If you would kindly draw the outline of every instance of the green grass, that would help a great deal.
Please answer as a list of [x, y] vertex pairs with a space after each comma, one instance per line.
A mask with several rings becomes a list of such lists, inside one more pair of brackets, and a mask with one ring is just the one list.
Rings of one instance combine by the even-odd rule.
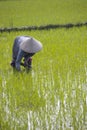
[[85, 0], [53, 0], [35, 0], [28, 0], [30, 1], [24, 0], [8, 0], [6, 1], [0, 1], [0, 27], [7, 27], [24, 26], [38, 25], [55, 24], [61, 24], [72, 23], [83, 22], [87, 21], [87, 14], [86, 16], [87, 8], [87, 1]]
[[[69, 30], [63, 29], [44, 31], [18, 32], [4, 33], [0, 34], [0, 50], [1, 48], [0, 55], [1, 55], [0, 62], [0, 101], [0, 129], [5, 130], [9, 129], [10, 130], [32, 130], [36, 129], [43, 130], [86, 130], [87, 117], [86, 113], [87, 101], [87, 71], [87, 29], [84, 27], [80, 28], [74, 28]], [[42, 42], [43, 46], [43, 50], [35, 55], [33, 58], [33, 62], [32, 69], [28, 74], [25, 70], [21, 73], [15, 72], [14, 73], [9, 63], [11, 62], [12, 48], [14, 38], [20, 34], [23, 35], [30, 35], [38, 39]]]

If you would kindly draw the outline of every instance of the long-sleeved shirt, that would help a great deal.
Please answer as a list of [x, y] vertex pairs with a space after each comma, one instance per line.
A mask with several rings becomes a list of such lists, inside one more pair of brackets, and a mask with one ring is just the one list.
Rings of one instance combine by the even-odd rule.
[[14, 41], [13, 50], [13, 60], [15, 60], [15, 66], [18, 71], [20, 71], [21, 70], [20, 65], [21, 61], [23, 57], [26, 59], [32, 56], [33, 54], [34, 56], [34, 53], [30, 53], [24, 52], [24, 51], [20, 49], [20, 45], [24, 40], [29, 38], [29, 36], [21, 36], [17, 37]]

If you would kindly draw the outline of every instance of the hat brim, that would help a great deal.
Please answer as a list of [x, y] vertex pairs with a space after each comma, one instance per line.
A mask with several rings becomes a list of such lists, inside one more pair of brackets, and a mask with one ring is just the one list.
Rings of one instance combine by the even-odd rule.
[[24, 41], [20, 44], [20, 48], [24, 51], [28, 53], [35, 53], [41, 50], [42, 49], [42, 45], [40, 41], [36, 40], [35, 38], [30, 37]]

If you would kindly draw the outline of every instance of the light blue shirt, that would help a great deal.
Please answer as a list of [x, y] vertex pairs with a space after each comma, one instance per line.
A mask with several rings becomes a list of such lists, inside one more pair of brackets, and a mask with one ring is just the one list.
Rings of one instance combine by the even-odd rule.
[[23, 50], [20, 49], [20, 45], [22, 42], [24, 40], [30, 37], [26, 36], [20, 36], [16, 38], [14, 42], [13, 49], [13, 58], [15, 61], [15, 66], [18, 71], [20, 71], [21, 70], [20, 65], [21, 61], [23, 57], [26, 59], [31, 56], [31, 54], [23, 51]]
[[22, 58], [26, 55], [26, 51], [25, 53], [24, 51], [20, 49], [18, 53], [18, 54], [15, 64], [17, 70], [20, 71], [21, 70], [20, 65]]

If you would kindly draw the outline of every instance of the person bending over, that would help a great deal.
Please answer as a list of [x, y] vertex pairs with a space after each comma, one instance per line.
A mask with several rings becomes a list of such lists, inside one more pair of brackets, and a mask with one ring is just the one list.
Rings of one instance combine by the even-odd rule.
[[[39, 42], [41, 41], [39, 41], [34, 38], [30, 36], [19, 36], [15, 38], [14, 43], [12, 49], [12, 59], [11, 66], [16, 69], [16, 70], [21, 71], [21, 66], [20, 68], [21, 65], [27, 68], [31, 68], [32, 62], [32, 56], [36, 53], [42, 49], [42, 44]], [[24, 62], [23, 64], [22, 62], [22, 58]]]

